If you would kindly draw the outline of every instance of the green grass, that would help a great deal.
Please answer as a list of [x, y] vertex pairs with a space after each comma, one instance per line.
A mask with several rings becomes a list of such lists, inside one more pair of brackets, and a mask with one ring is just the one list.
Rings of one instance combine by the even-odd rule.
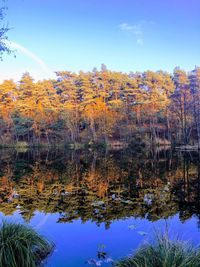
[[17, 224], [13, 223], [3, 222], [0, 228], [0, 267], [34, 267], [39, 265], [47, 256], [53, 248], [53, 244], [48, 241], [48, 240], [37, 233], [36, 231], [29, 227], [21, 224]]
[[156, 233], [154, 242], [145, 244], [140, 247], [134, 254], [126, 258], [121, 260], [113, 266], [120, 267], [200, 267], [200, 249], [195, 249], [192, 245], [187, 242], [182, 241], [178, 239], [178, 238], [174, 240], [170, 240], [168, 234], [160, 235]]

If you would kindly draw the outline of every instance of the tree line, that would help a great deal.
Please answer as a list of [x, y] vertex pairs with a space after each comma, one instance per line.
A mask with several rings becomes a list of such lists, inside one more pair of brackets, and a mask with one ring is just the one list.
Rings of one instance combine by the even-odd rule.
[[185, 145], [192, 144], [200, 145], [200, 68], [196, 67], [193, 71], [187, 72], [177, 67], [172, 74], [162, 71], [155, 72], [151, 71], [125, 73], [108, 70], [104, 64], [100, 70], [94, 69], [90, 72], [73, 73], [69, 71], [62, 71], [56, 72], [57, 78], [35, 82], [29, 73], [25, 73], [17, 84], [12, 80], [5, 80], [0, 85], [0, 141], [2, 145], [24, 142], [31, 145], [45, 144], [72, 143], [96, 144], [100, 143], [104, 144], [142, 142], [149, 144]]

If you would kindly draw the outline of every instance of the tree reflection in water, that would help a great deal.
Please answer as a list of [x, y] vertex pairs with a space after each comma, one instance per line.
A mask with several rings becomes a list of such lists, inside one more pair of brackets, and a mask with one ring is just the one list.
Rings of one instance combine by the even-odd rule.
[[126, 150], [118, 151], [72, 151], [52, 150], [48, 151], [38, 150], [32, 150], [24, 152], [19, 152], [7, 150], [1, 150], [0, 155], [0, 211], [7, 215], [11, 214], [17, 210], [21, 213], [24, 219], [29, 221], [36, 210], [48, 213], [60, 213], [58, 222], [62, 223], [80, 219], [84, 222], [90, 220], [99, 224], [104, 223], [107, 229], [113, 220], [133, 216], [137, 218], [146, 218], [153, 221], [179, 213], [180, 220], [184, 221], [194, 215], [200, 218], [200, 169], [198, 153], [159, 151], [155, 152]]

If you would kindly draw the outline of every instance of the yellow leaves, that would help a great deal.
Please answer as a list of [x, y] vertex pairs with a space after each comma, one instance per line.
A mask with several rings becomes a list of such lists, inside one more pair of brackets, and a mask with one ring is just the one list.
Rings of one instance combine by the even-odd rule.
[[119, 100], [114, 100], [108, 101], [108, 105], [113, 109], [119, 109], [123, 107], [124, 106], [124, 102], [122, 100], [118, 99]]
[[16, 84], [11, 80], [5, 80], [0, 86], [0, 116], [2, 116], [3, 120], [8, 123], [10, 124], [12, 122], [11, 118], [11, 114], [14, 108], [17, 97], [17, 95]]
[[38, 107], [38, 112], [41, 113], [42, 116], [43, 114], [44, 109], [42, 103], [40, 102], [38, 102], [37, 109]]
[[106, 112], [107, 112], [108, 108], [106, 104], [105, 104], [101, 98], [97, 98], [92, 101], [89, 101], [91, 102], [85, 104], [84, 102], [83, 106], [84, 106], [83, 110], [85, 117], [90, 119], [93, 118], [97, 118], [99, 117]]
[[67, 102], [64, 106], [63, 108], [66, 110], [73, 111], [76, 107], [77, 106], [73, 103]]
[[162, 110], [167, 108], [170, 102], [169, 96], [173, 93], [174, 89], [174, 85], [172, 80], [169, 74], [161, 71], [154, 73], [156, 72], [153, 72], [149, 71], [144, 73], [144, 88], [146, 92], [145, 96], [142, 101], [142, 105], [153, 112], [158, 112]]
[[186, 72], [182, 70], [178, 69], [175, 69], [174, 73], [174, 77], [175, 83], [178, 83], [180, 87], [181, 86], [189, 85], [189, 80]]

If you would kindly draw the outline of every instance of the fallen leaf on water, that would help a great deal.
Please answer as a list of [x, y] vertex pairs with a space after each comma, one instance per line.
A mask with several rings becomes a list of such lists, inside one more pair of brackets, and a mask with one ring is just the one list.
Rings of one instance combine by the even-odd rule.
[[148, 233], [141, 231], [136, 232], [142, 236], [145, 236], [149, 234], [146, 234]]
[[99, 266], [103, 265], [102, 264], [102, 261], [101, 260], [91, 259], [86, 262], [90, 265]]
[[135, 230], [137, 228], [136, 225], [132, 224], [134, 225], [130, 225], [127, 227], [131, 230]]

